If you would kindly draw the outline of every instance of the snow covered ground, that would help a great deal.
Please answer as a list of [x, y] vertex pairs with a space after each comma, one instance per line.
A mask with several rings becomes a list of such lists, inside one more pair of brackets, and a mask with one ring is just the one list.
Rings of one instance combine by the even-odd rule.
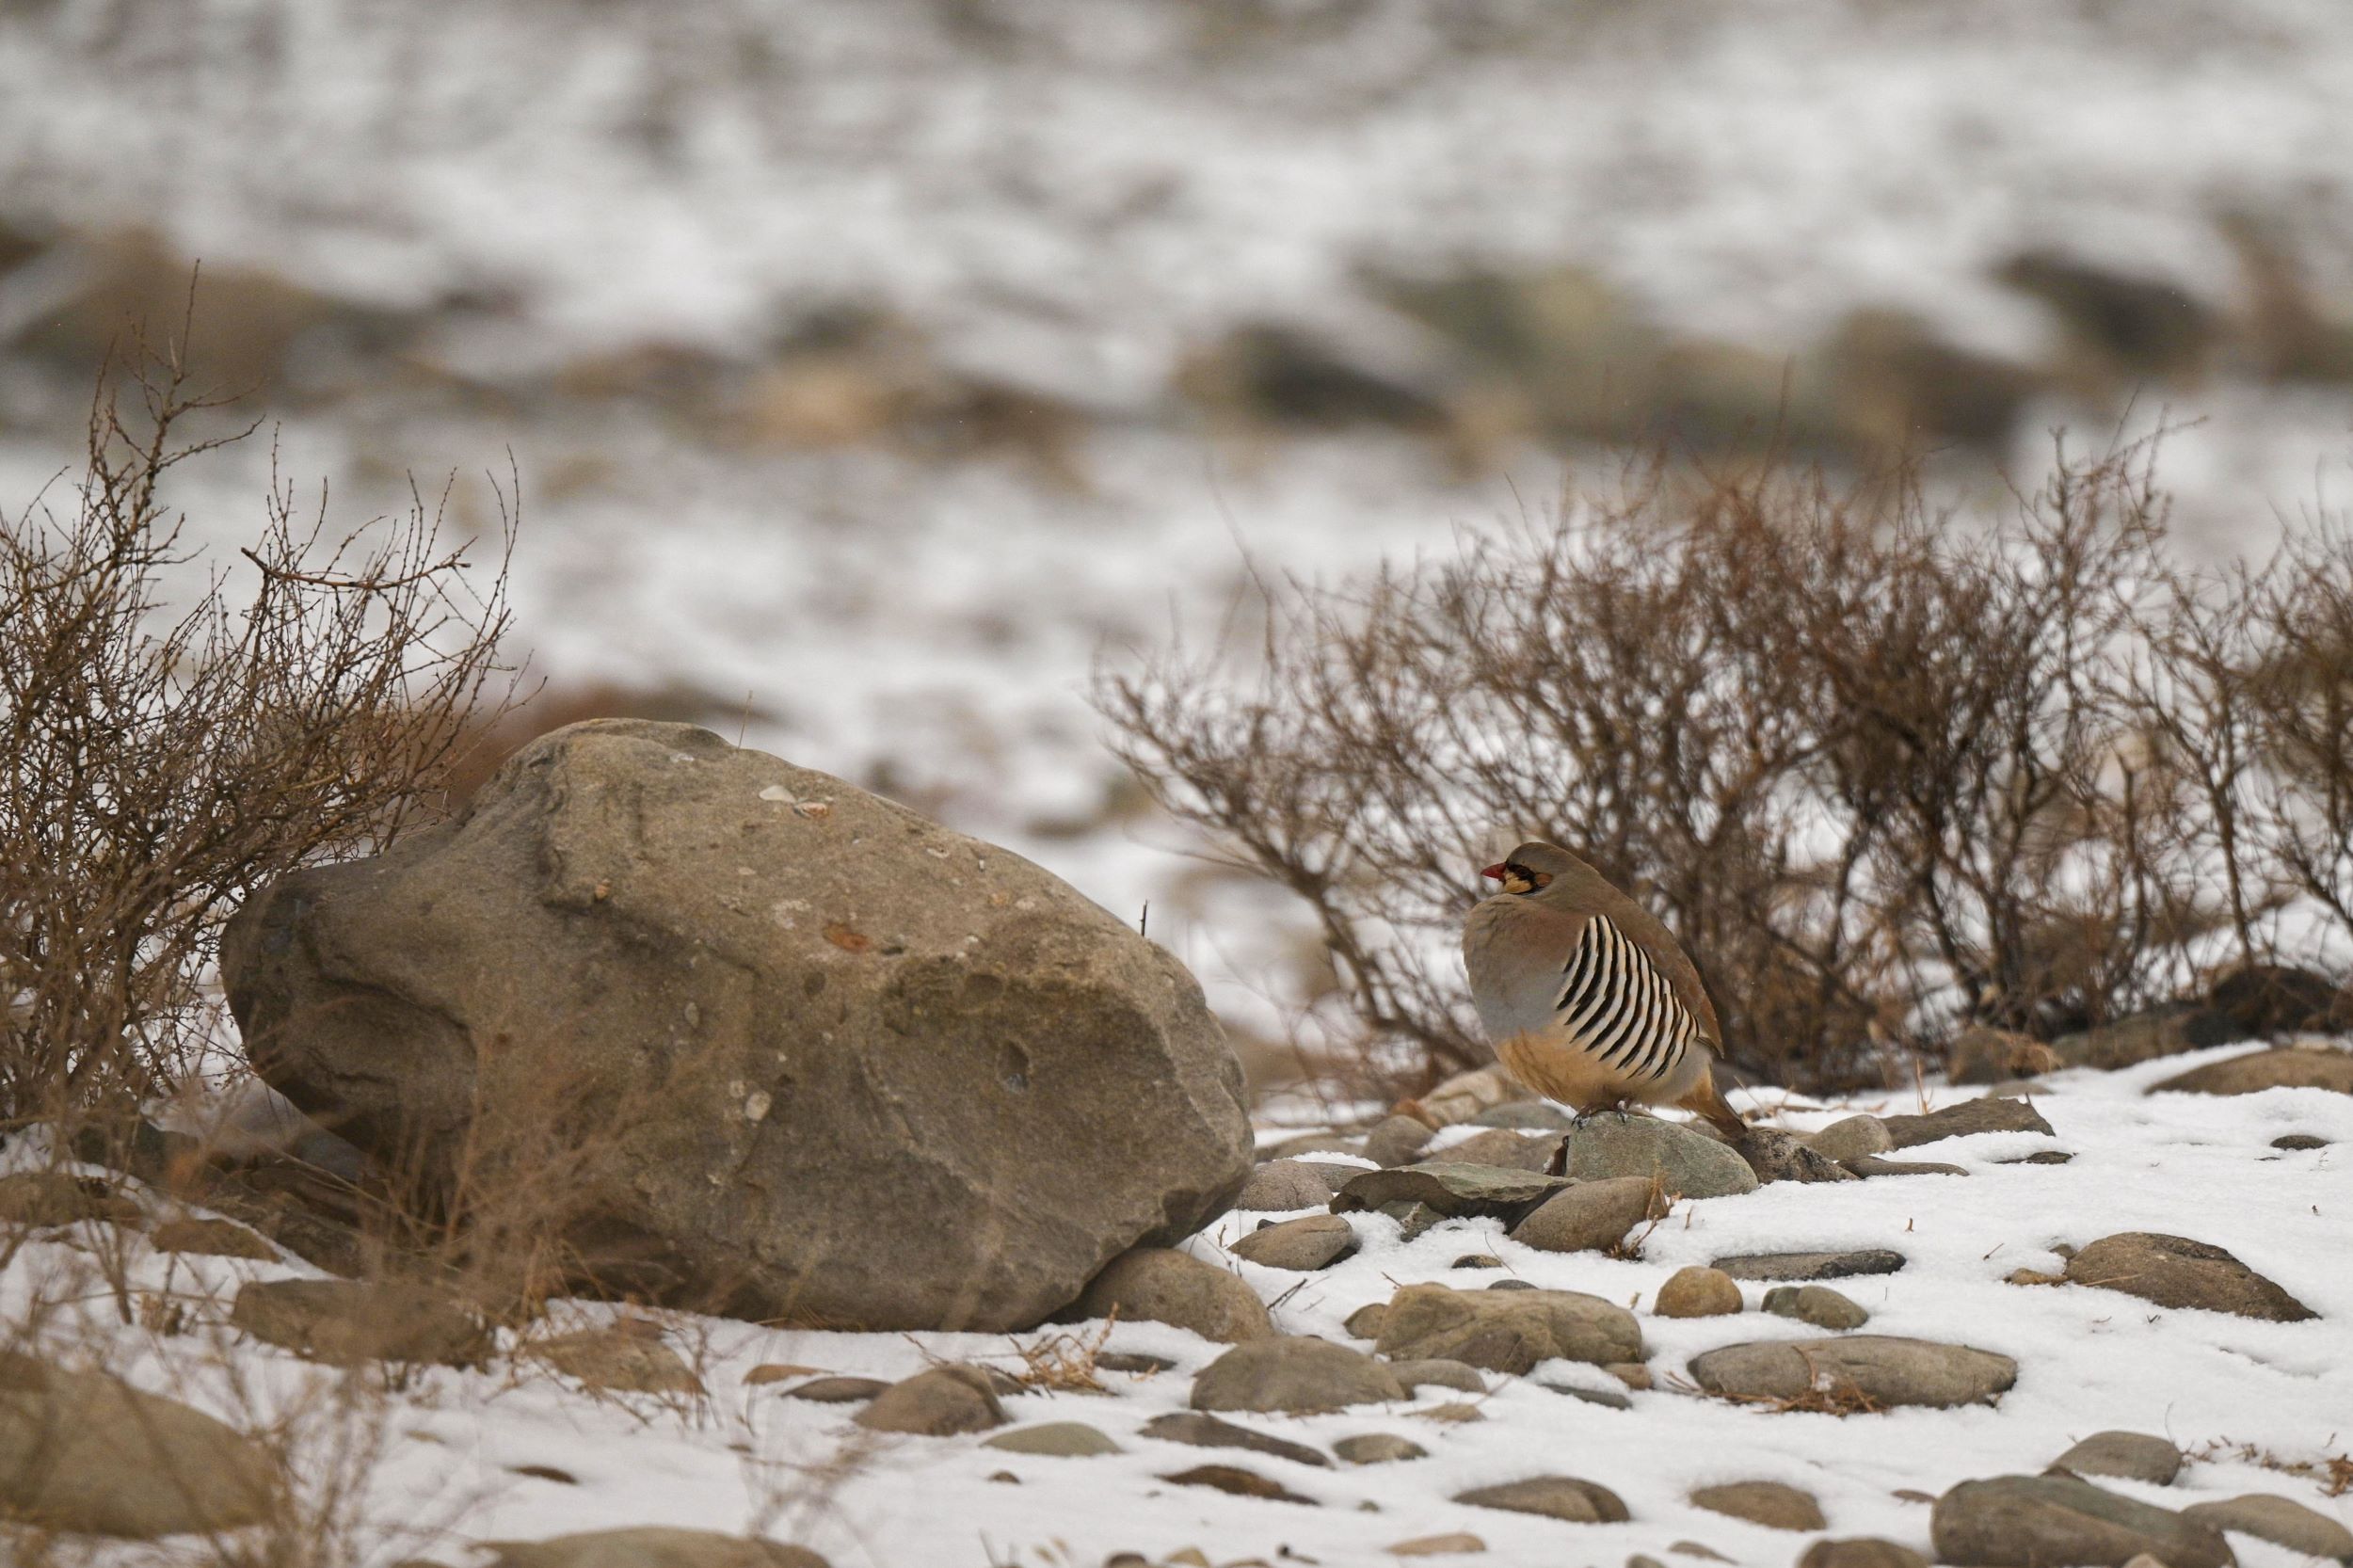
[[[850, 1424], [855, 1406], [808, 1404], [743, 1379], [763, 1362], [895, 1379], [939, 1358], [1021, 1367], [1013, 1341], [990, 1336], [782, 1332], [665, 1314], [668, 1340], [700, 1367], [707, 1400], [587, 1394], [546, 1370], [425, 1371], [395, 1395], [382, 1420], [382, 1453], [364, 1469], [363, 1541], [460, 1564], [464, 1543], [649, 1524], [767, 1532], [822, 1549], [838, 1568], [1091, 1568], [1115, 1550], [1340, 1565], [1388, 1562], [1391, 1544], [1469, 1530], [1498, 1562], [1614, 1562], [1695, 1540], [1738, 1563], [1789, 1564], [1809, 1540], [1694, 1509], [1691, 1487], [1738, 1480], [1779, 1480], [1818, 1496], [1833, 1536], [1880, 1535], [1927, 1550], [1928, 1509], [1897, 1492], [1938, 1494], [1961, 1480], [2039, 1470], [2081, 1436], [2114, 1427], [2169, 1436], [2194, 1459], [2172, 1487], [2101, 1482], [2169, 1508], [2250, 1492], [2276, 1493], [2353, 1524], [2353, 1499], [2241, 1455], [2315, 1464], [2353, 1441], [2353, 1215], [2345, 1162], [2353, 1144], [2353, 1098], [2319, 1090], [2273, 1090], [2236, 1098], [2144, 1093], [2152, 1082], [2248, 1048], [2228, 1046], [2114, 1074], [2061, 1073], [2036, 1100], [2057, 1135], [1983, 1134], [1906, 1152], [1970, 1172], [1821, 1186], [1774, 1185], [1745, 1195], [1679, 1203], [1632, 1261], [1530, 1251], [1486, 1222], [1450, 1222], [1402, 1244], [1393, 1220], [1353, 1215], [1364, 1250], [1333, 1268], [1305, 1276], [1234, 1260], [1222, 1247], [1260, 1217], [1233, 1213], [1187, 1244], [1196, 1256], [1234, 1269], [1266, 1301], [1282, 1331], [1344, 1339], [1346, 1316], [1410, 1283], [1494, 1279], [1451, 1269], [1462, 1255], [1487, 1252], [1531, 1284], [1590, 1292], [1637, 1309], [1658, 1385], [1610, 1410], [1539, 1386], [1539, 1380], [1614, 1389], [1598, 1368], [1561, 1362], [1492, 1383], [1472, 1421], [1429, 1417], [1467, 1396], [1433, 1388], [1409, 1403], [1306, 1417], [1241, 1416], [1242, 1425], [1322, 1449], [1355, 1432], [1397, 1432], [1430, 1450], [1421, 1460], [1352, 1468], [1184, 1447], [1139, 1435], [1149, 1417], [1186, 1407], [1191, 1376], [1225, 1348], [1153, 1321], [1118, 1322], [1108, 1348], [1173, 1358], [1172, 1371], [1106, 1375], [1110, 1395], [1026, 1395], [1006, 1400], [1013, 1422], [1084, 1421], [1125, 1449], [1094, 1458], [1034, 1458], [985, 1448], [979, 1437], [877, 1437]], [[1745, 1339], [1812, 1339], [1820, 1331], [1759, 1311], [1753, 1284], [1741, 1316], [1669, 1321], [1646, 1311], [1673, 1270], [1732, 1252], [1890, 1247], [1908, 1259], [1897, 1274], [1833, 1282], [1873, 1315], [1867, 1331], [1975, 1345], [2017, 1358], [2019, 1379], [1998, 1406], [1838, 1416], [1724, 1404], [1668, 1384], [1697, 1352]], [[155, 1256], [137, 1244], [134, 1287], [181, 1301], [192, 1327], [169, 1338], [120, 1325], [103, 1292], [51, 1323], [56, 1339], [100, 1348], [133, 1380], [251, 1424], [333, 1377], [221, 1326], [239, 1280], [307, 1273], [300, 1266]], [[2221, 1244], [2320, 1314], [2297, 1324], [2169, 1309], [2097, 1288], [2006, 1285], [2012, 1269], [2057, 1269], [2052, 1247], [2137, 1229]], [[1630, 1523], [1575, 1526], [1449, 1502], [1462, 1490], [1549, 1472], [1597, 1480], [1625, 1499]], [[1241, 1464], [1321, 1506], [1232, 1496], [1160, 1478], [1209, 1462]], [[38, 1282], [82, 1258], [69, 1238], [26, 1244], [0, 1284], [11, 1318]], [[1783, 1126], [1809, 1129], [1855, 1110], [1916, 1111], [1913, 1093], [1837, 1107], [1775, 1101]], [[2248, 1568], [2287, 1568], [2295, 1554], [2233, 1536]], [[2270, 1146], [2283, 1133], [2316, 1134], [2329, 1146], [2289, 1153]], [[2074, 1153], [2065, 1165], [2001, 1163], [2049, 1147]], [[558, 1304], [563, 1320], [596, 1320], [615, 1309]], [[561, 1470], [572, 1482], [518, 1475], [520, 1465]], [[1937, 1104], [1965, 1096], [1929, 1084]]]

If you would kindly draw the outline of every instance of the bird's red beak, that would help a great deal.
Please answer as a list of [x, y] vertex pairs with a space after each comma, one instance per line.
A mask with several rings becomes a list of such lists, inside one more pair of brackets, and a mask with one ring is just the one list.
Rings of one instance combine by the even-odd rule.
[[1501, 880], [1506, 872], [1506, 865], [1499, 863], [1483, 869], [1480, 873], [1482, 878]]

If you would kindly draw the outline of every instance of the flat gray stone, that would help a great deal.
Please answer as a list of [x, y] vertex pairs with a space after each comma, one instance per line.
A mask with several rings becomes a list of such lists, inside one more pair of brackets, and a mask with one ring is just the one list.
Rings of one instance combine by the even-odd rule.
[[1752, 1192], [1760, 1184], [1756, 1172], [1731, 1147], [1680, 1124], [1648, 1116], [1620, 1116], [1606, 1112], [1592, 1116], [1566, 1136], [1566, 1176], [1590, 1181], [1614, 1177], [1656, 1177], [1669, 1194], [1694, 1199]]
[[2294, 1297], [2220, 1247], [2180, 1237], [2153, 1233], [2121, 1233], [2091, 1242], [2067, 1260], [2065, 1276], [2069, 1283], [2116, 1290], [2168, 1307], [2210, 1310], [2280, 1322], [2303, 1321], [2318, 1316]]
[[1833, 1406], [1883, 1409], [1903, 1406], [1945, 1408], [1991, 1401], [2016, 1382], [2017, 1364], [2008, 1356], [1963, 1346], [1888, 1336], [1848, 1336], [1820, 1340], [1749, 1342], [1711, 1350], [1690, 1360], [1691, 1379], [1709, 1393], [1740, 1400], [1801, 1402], [1818, 1396]]
[[2250, 1535], [2308, 1557], [2353, 1562], [2353, 1532], [2342, 1523], [2302, 1504], [2274, 1495], [2250, 1494], [2229, 1499], [2194, 1504], [2183, 1511], [2185, 1516], [2220, 1529]]
[[785, 1391], [784, 1397], [821, 1403], [851, 1403], [870, 1401], [891, 1385], [885, 1381], [868, 1377], [849, 1376], [824, 1376], [812, 1379]]
[[2249, 1038], [2250, 1032], [2221, 1013], [2175, 1005], [2153, 1009], [2087, 1031], [2061, 1036], [2051, 1043], [2050, 1050], [2063, 1065], [2112, 1071], [2165, 1057]]
[[1396, 1205], [1419, 1205], [1443, 1217], [1498, 1217], [1511, 1224], [1568, 1184], [1566, 1179], [1526, 1170], [1433, 1160], [1394, 1169], [1366, 1172], [1348, 1182], [1329, 1204], [1335, 1213], [1362, 1209], [1388, 1211]]
[[1810, 1252], [1737, 1255], [1712, 1259], [1711, 1266], [1739, 1280], [1775, 1282], [1802, 1282], [1892, 1273], [1901, 1271], [1906, 1261], [1903, 1255], [1885, 1249], [1864, 1249], [1850, 1252]]
[[536, 1542], [497, 1541], [481, 1543], [482, 1548], [493, 1554], [483, 1568], [827, 1568], [826, 1559], [806, 1547], [709, 1531], [664, 1527], [640, 1527], [565, 1535]]
[[2055, 1460], [2049, 1469], [2083, 1476], [2126, 1479], [2159, 1485], [2170, 1485], [2183, 1466], [2184, 1455], [2169, 1440], [2156, 1436], [2122, 1431], [2103, 1431], [2080, 1440]]
[[1316, 1448], [1249, 1429], [1200, 1411], [1167, 1413], [1147, 1422], [1139, 1430], [1144, 1436], [1202, 1448], [1241, 1449], [1261, 1453], [1312, 1466], [1328, 1467], [1331, 1462]]
[[1260, 1228], [1234, 1240], [1227, 1249], [1236, 1256], [1263, 1266], [1309, 1272], [1326, 1268], [1358, 1251], [1358, 1240], [1348, 1221], [1337, 1215], [1325, 1213], [1300, 1217]]
[[1602, 1365], [1642, 1361], [1644, 1354], [1639, 1322], [1626, 1309], [1590, 1294], [1560, 1290], [1467, 1291], [1429, 1284], [1404, 1287], [1396, 1293], [1383, 1317], [1375, 1350], [1393, 1359], [1444, 1359], [1515, 1375], [1524, 1374], [1543, 1360], [1560, 1358]]
[[2328, 1139], [2311, 1134], [2286, 1134], [2272, 1140], [2269, 1146], [2283, 1151], [2297, 1152], [2314, 1150], [2329, 1147], [2331, 1142]]
[[1404, 1400], [1407, 1392], [1390, 1368], [1357, 1350], [1312, 1338], [1288, 1337], [1239, 1346], [1219, 1357], [1195, 1377], [1190, 1402], [1194, 1410], [1302, 1413], [1340, 1409], [1356, 1404]]
[[1028, 1426], [996, 1433], [984, 1440], [982, 1447], [1011, 1452], [1051, 1457], [1091, 1457], [1124, 1452], [1116, 1442], [1094, 1427], [1078, 1421], [1059, 1421]]
[[2043, 1568], [2054, 1563], [2120, 1568], [2145, 1553], [2174, 1568], [2231, 1568], [2235, 1560], [2218, 1529], [2207, 1523], [2105, 1491], [2073, 1476], [2005, 1476], [1961, 1482], [1936, 1500], [1929, 1527], [1938, 1562], [1961, 1568]]
[[1965, 1101], [1921, 1115], [1895, 1115], [1881, 1118], [1897, 1149], [1908, 1148], [1947, 1138], [1992, 1132], [2029, 1132], [2051, 1134], [2054, 1128], [2026, 1100], [2000, 1096], [1988, 1096]]

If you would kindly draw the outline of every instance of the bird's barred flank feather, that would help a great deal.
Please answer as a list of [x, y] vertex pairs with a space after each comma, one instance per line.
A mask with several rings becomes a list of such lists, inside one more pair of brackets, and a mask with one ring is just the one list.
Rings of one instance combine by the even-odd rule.
[[1605, 916], [1594, 916], [1588, 923], [1562, 972], [1564, 984], [1553, 1012], [1570, 1043], [1628, 1079], [1662, 1080], [1680, 1064], [1699, 1031], [1690, 1014], [1675, 997], [1669, 983], [1642, 951]]

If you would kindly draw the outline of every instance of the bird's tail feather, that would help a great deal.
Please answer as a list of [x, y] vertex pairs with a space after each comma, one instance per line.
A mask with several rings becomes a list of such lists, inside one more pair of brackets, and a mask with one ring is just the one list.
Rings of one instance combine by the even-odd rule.
[[1749, 1130], [1748, 1123], [1723, 1098], [1716, 1084], [1712, 1073], [1704, 1077], [1694, 1089], [1677, 1103], [1679, 1108], [1693, 1112], [1736, 1142], [1745, 1137]]

